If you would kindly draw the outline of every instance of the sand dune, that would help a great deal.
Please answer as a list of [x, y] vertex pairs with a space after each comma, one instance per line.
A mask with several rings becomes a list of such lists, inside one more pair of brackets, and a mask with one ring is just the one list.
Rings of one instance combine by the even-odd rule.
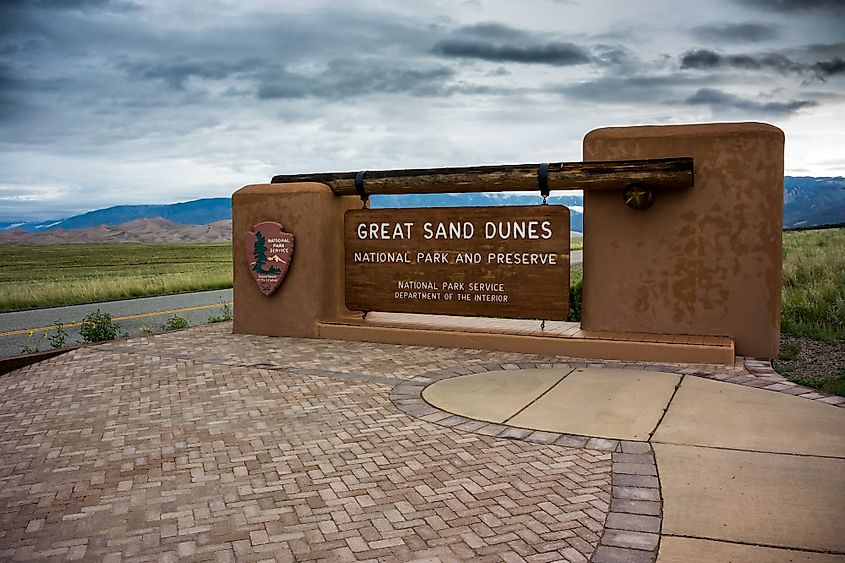
[[0, 232], [0, 244], [23, 244], [27, 245], [44, 244], [101, 243], [140, 243], [209, 242], [222, 242], [231, 241], [232, 220], [219, 221], [204, 225], [189, 225], [176, 223], [157, 217], [135, 220], [115, 226], [103, 225], [96, 227], [66, 230], [59, 229], [38, 233], [30, 233], [17, 229]]

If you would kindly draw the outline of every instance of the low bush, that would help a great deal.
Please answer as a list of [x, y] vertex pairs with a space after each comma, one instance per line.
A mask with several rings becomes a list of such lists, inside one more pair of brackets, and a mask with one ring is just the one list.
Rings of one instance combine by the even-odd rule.
[[583, 270], [580, 268], [572, 268], [569, 291], [569, 310], [567, 320], [574, 322], [581, 322], [583, 281]]
[[90, 313], [84, 318], [80, 327], [80, 333], [84, 342], [91, 343], [113, 340], [119, 336], [119, 325], [113, 321], [110, 314], [97, 309], [95, 312]]
[[56, 320], [55, 325], [56, 333], [51, 335], [48, 331], [47, 339], [53, 349], [59, 349], [64, 348], [67, 344], [67, 339], [68, 335], [64, 328], [64, 324], [60, 321]]
[[163, 326], [163, 329], [166, 331], [181, 330], [189, 327], [190, 325], [189, 321], [183, 317], [176, 315], [167, 320]]
[[225, 302], [221, 299], [221, 308], [219, 312], [211, 315], [208, 318], [208, 322], [209, 324], [221, 322], [231, 321], [233, 317], [231, 303]]

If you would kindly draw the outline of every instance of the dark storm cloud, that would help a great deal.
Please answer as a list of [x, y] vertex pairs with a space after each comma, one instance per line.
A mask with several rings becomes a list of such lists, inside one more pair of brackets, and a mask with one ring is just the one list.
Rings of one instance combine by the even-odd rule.
[[713, 88], [701, 88], [691, 96], [685, 99], [684, 103], [691, 105], [700, 105], [709, 106], [716, 113], [728, 110], [738, 110], [751, 113], [774, 115], [792, 115], [805, 108], [817, 106], [817, 102], [809, 100], [791, 100], [783, 102], [759, 102], [741, 97]]
[[841, 16], [845, 15], [845, 3], [841, 0], [740, 0], [741, 3], [754, 8], [759, 8], [771, 11], [792, 14], [799, 12], [824, 12]]
[[502, 40], [522, 40], [531, 37], [528, 32], [495, 22], [485, 22], [461, 27], [456, 30], [457, 34], [464, 35], [470, 35], [487, 39]]
[[37, 9], [41, 8], [55, 10], [92, 10], [101, 9], [119, 11], [137, 9], [137, 5], [131, 2], [119, 0], [4, 0], [5, 7], [9, 8], [24, 7], [28, 9]]
[[781, 74], [807, 74], [823, 80], [828, 77], [843, 73], [842, 58], [837, 57], [828, 61], [820, 61], [809, 63], [798, 61], [782, 53], [724, 55], [716, 51], [705, 49], [689, 50], [680, 57], [680, 69], [703, 69], [730, 68], [746, 70], [772, 70]]
[[447, 84], [455, 75], [455, 70], [442, 66], [427, 68], [407, 68], [378, 61], [344, 60], [330, 61], [325, 71], [315, 74], [292, 73], [285, 70], [279, 71], [259, 84], [256, 94], [259, 99], [288, 99], [311, 98], [345, 99], [354, 96], [373, 94], [407, 94], [415, 96], [436, 96], [449, 94]]
[[778, 53], [772, 53], [760, 55], [749, 55], [745, 54], [735, 55], [725, 55], [709, 49], [697, 49], [684, 53], [681, 57], [680, 65], [682, 69], [712, 69], [720, 67], [729, 67], [747, 70], [771, 69], [781, 73], [800, 72], [808, 70], [808, 66], [794, 61], [785, 55]]
[[[636, 56], [624, 45], [601, 42], [579, 44], [549, 33], [523, 30], [495, 22], [486, 22], [453, 29], [430, 49], [430, 53], [443, 57], [481, 60], [497, 63], [538, 64], [565, 67], [591, 64], [601, 66], [630, 66], [636, 62]], [[591, 36], [595, 42], [598, 36]]]
[[498, 44], [488, 41], [469, 39], [447, 39], [437, 43], [432, 50], [433, 53], [448, 57], [477, 59], [495, 62], [512, 62], [530, 64], [545, 64], [557, 66], [567, 66], [585, 64], [594, 60], [587, 50], [573, 43], [553, 42], [542, 44], [525, 45], [519, 44]]
[[838, 58], [845, 57], [845, 42], [838, 42], [840, 43], [820, 44], [811, 44], [800, 48], [795, 51], [796, 56], [803, 56], [817, 60], [824, 58]]
[[838, 57], [829, 61], [823, 61], [815, 63], [813, 66], [814, 71], [823, 76], [831, 76], [845, 74], [845, 59]]
[[658, 76], [636, 75], [628, 76], [606, 76], [578, 84], [548, 87], [548, 90], [578, 100], [598, 103], [613, 104], [631, 104], [635, 105], [663, 103], [673, 98], [677, 98], [685, 89], [705, 84], [708, 80], [688, 76], [681, 74]]
[[690, 30], [693, 36], [702, 41], [720, 43], [729, 43], [760, 42], [778, 38], [781, 34], [779, 26], [756, 23], [726, 23], [728, 24], [699, 26]]
[[259, 59], [253, 58], [235, 62], [230, 62], [215, 60], [177, 60], [161, 62], [151, 61], [128, 63], [122, 65], [131, 77], [136, 79], [161, 80], [178, 90], [183, 90], [187, 81], [193, 78], [212, 80], [221, 80], [233, 76], [246, 74], [267, 66]]

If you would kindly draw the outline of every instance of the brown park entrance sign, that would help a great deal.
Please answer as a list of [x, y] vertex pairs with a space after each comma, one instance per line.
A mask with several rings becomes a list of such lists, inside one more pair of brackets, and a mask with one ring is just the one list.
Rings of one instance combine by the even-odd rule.
[[565, 320], [568, 313], [569, 269], [569, 209], [558, 205], [468, 208], [368, 209], [346, 211], [345, 216], [345, 305], [352, 310], [560, 320]]

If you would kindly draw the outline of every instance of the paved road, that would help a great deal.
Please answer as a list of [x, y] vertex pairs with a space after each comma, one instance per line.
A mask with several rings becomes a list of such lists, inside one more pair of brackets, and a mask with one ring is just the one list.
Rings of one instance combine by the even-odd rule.
[[[53, 326], [58, 321], [68, 324], [80, 321], [88, 314], [99, 309], [110, 314], [115, 319], [121, 330], [133, 335], [139, 334], [144, 326], [154, 327], [158, 332], [167, 320], [176, 315], [183, 317], [193, 325], [206, 323], [210, 315], [220, 313], [222, 303], [232, 301], [232, 289], [106, 302], [83, 305], [49, 308], [0, 314], [0, 357], [19, 355], [25, 346], [35, 346], [40, 339], [40, 350], [51, 349], [48, 341], [42, 338], [44, 331], [36, 331], [31, 338], [27, 331]], [[82, 340], [77, 327], [67, 327], [69, 346]]]
[[[91, 304], [41, 309], [0, 314], [0, 358], [21, 354], [25, 346], [38, 346], [43, 351], [51, 348], [45, 337], [45, 328], [54, 326], [57, 321], [67, 324], [79, 322], [88, 314], [99, 309], [112, 315], [122, 330], [134, 335], [140, 334], [143, 327], [154, 327], [158, 332], [169, 318], [177, 315], [185, 318], [193, 325], [206, 323], [210, 314], [220, 313], [222, 302], [232, 302], [232, 289], [107, 302]], [[78, 327], [66, 327], [68, 346], [81, 341]], [[577, 250], [570, 253], [571, 265], [582, 264], [582, 251]], [[29, 331], [36, 329], [30, 337]]]

